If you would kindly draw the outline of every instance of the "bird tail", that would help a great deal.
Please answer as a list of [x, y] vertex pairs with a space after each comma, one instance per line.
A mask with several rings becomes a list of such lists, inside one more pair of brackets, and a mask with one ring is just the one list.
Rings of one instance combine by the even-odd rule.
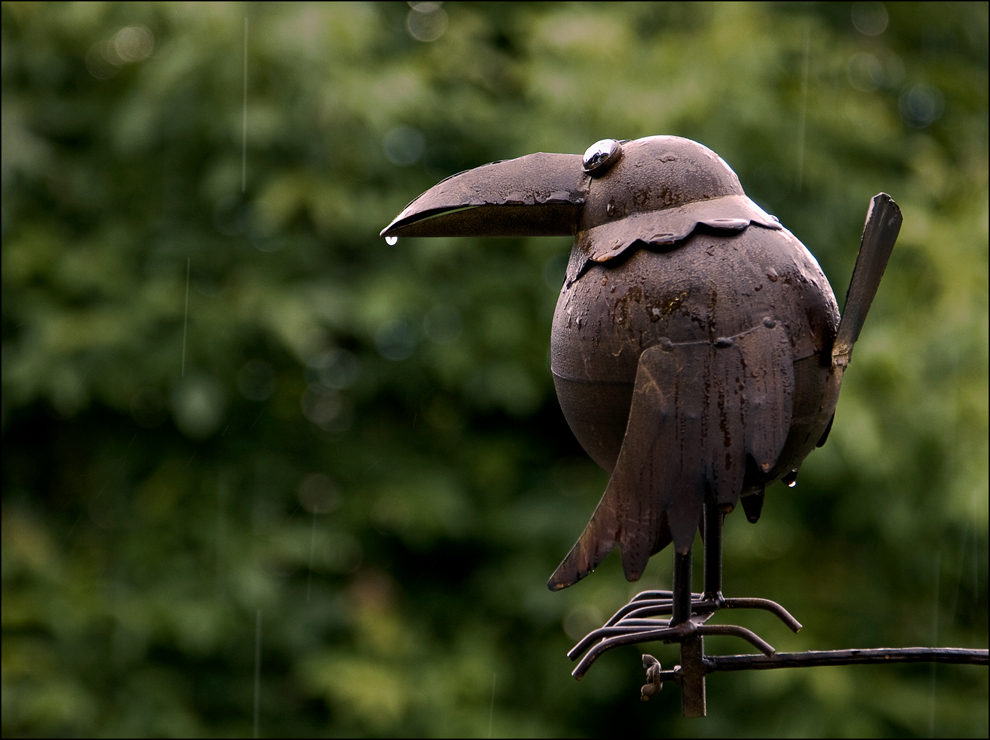
[[[606, 493], [582, 534], [548, 581], [548, 588], [554, 592], [572, 585], [595, 570], [616, 545], [630, 538], [624, 537], [623, 524], [612, 504], [613, 498]], [[672, 541], [665, 512], [661, 515], [656, 540], [648, 549], [649, 554], [641, 562], [627, 563], [626, 553], [630, 551], [629, 547], [622, 545], [623, 559], [627, 581], [637, 581], [641, 575], [649, 556], [665, 548]]]

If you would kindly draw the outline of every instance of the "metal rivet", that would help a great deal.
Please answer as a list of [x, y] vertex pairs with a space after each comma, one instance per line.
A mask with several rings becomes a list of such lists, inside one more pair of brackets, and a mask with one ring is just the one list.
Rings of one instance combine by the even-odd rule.
[[601, 176], [622, 157], [621, 145], [619, 141], [612, 139], [604, 139], [597, 142], [587, 149], [583, 157], [583, 170], [591, 176]]

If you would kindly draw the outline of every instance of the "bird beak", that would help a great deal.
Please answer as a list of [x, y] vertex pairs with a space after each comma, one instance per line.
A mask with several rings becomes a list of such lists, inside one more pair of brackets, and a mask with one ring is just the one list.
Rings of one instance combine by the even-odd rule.
[[492, 163], [457, 174], [441, 182], [411, 202], [381, 233], [381, 237], [547, 236], [563, 236], [576, 234], [590, 179], [583, 169], [581, 155], [550, 153], [535, 153], [515, 159]]

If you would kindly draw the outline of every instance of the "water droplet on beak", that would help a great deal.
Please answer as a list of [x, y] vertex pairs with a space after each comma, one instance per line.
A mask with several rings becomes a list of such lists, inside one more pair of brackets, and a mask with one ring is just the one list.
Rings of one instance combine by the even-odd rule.
[[398, 237], [394, 236], [386, 236], [385, 239], [386, 243], [390, 246], [395, 246], [398, 241]]

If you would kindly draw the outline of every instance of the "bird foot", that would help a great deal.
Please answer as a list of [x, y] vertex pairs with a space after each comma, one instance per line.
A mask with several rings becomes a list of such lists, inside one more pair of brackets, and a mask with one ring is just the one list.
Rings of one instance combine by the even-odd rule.
[[[691, 594], [691, 616], [683, 622], [672, 624], [672, 619], [657, 619], [673, 613], [673, 593], [669, 591], [645, 591], [638, 594], [627, 604], [621, 608], [601, 627], [588, 634], [567, 653], [573, 661], [584, 656], [571, 674], [579, 681], [597, 658], [606, 651], [615, 647], [658, 641], [666, 643], [681, 643], [693, 636], [718, 635], [730, 635], [744, 639], [765, 655], [772, 656], [776, 650], [749, 629], [733, 625], [708, 625], [708, 620], [720, 609], [759, 609], [770, 611], [795, 633], [803, 626], [780, 605], [770, 600], [757, 598], [724, 598], [721, 593], [709, 594]], [[665, 679], [675, 678], [677, 669], [662, 674], [672, 674]], [[646, 667], [659, 675], [659, 668], [651, 665]], [[651, 685], [656, 685], [661, 680], [651, 678]], [[650, 690], [650, 695], [660, 689]]]

